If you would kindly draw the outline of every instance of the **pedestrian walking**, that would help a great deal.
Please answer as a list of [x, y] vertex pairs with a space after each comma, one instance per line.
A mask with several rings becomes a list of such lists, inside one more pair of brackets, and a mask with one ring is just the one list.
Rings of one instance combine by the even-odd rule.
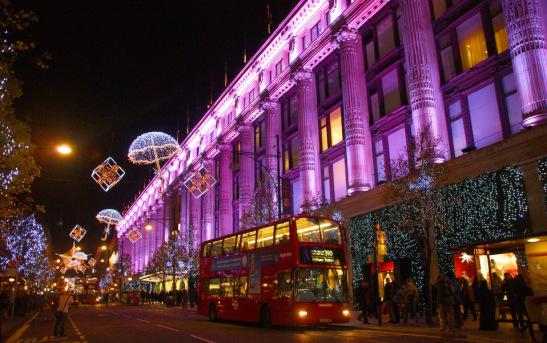
[[480, 330], [496, 330], [498, 326], [498, 322], [496, 320], [495, 313], [497, 305], [496, 303], [496, 299], [493, 292], [489, 289], [486, 280], [481, 280], [479, 283], [479, 287], [477, 295], [477, 298], [479, 305], [480, 312], [479, 327]]
[[370, 301], [371, 291], [369, 283], [365, 280], [363, 280], [360, 285], [358, 294], [359, 298], [359, 306], [361, 310], [361, 314], [359, 315], [358, 320], [363, 321], [364, 324], [368, 324], [369, 306]]
[[69, 291], [61, 294], [59, 298], [58, 305], [56, 309], [55, 316], [54, 337], [66, 337], [64, 329], [66, 318], [68, 314], [70, 305], [74, 301]]
[[475, 297], [473, 289], [469, 283], [469, 280], [465, 278], [462, 278], [462, 289], [463, 315], [463, 320], [466, 320], [469, 312], [471, 313], [473, 319], [471, 320], [476, 321], [477, 319], [477, 315], [475, 309]]
[[436, 284], [437, 292], [437, 299], [439, 320], [442, 331], [454, 332], [455, 325], [454, 324], [454, 307], [455, 301], [454, 296], [454, 292], [447, 277], [445, 276], [439, 276]]
[[450, 287], [454, 294], [454, 325], [456, 329], [461, 329], [463, 324], [462, 311], [461, 312], [462, 303], [461, 283], [455, 277], [454, 273], [451, 270], [447, 275]]
[[417, 305], [419, 298], [419, 294], [418, 290], [416, 286], [413, 282], [412, 278], [408, 277], [406, 281], [403, 291], [404, 316], [404, 324], [408, 324], [408, 317], [415, 320], [415, 324], [418, 325], [418, 319], [416, 315], [416, 311]]
[[528, 317], [525, 304], [525, 297], [533, 295], [532, 289], [527, 285], [525, 280], [521, 271], [518, 273], [514, 278], [512, 282], [513, 299], [514, 305], [514, 309], [518, 323], [521, 328], [524, 326], [524, 316]]
[[390, 323], [399, 323], [400, 317], [398, 309], [398, 305], [396, 301], [396, 297], [398, 289], [396, 284], [391, 280], [388, 276], [386, 279], [386, 283], [384, 287], [384, 302], [390, 317]]

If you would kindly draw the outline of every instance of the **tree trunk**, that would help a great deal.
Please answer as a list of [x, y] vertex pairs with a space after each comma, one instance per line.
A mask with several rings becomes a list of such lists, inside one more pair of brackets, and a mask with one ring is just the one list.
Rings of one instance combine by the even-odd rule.
[[172, 278], [173, 276], [172, 286], [173, 294], [175, 293], [177, 289], [176, 286], [176, 269], [173, 261]]

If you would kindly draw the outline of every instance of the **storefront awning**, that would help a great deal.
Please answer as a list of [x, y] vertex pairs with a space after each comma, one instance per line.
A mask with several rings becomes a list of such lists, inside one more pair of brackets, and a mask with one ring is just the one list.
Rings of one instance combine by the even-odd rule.
[[495, 249], [493, 250], [502, 249], [513, 249], [517, 248], [522, 247], [527, 243], [543, 242], [547, 242], [547, 232], [543, 232], [539, 233], [531, 233], [523, 235], [515, 236], [511, 238], [505, 238], [494, 240], [482, 241], [478, 241], [462, 245], [448, 248], [450, 252], [458, 252], [469, 251], [475, 249]]

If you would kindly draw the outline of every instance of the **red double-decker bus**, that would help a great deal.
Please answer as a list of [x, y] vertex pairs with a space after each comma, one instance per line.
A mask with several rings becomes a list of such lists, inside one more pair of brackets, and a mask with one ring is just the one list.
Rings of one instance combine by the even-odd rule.
[[224, 319], [254, 322], [259, 322], [262, 326], [277, 325], [310, 325], [322, 323], [344, 323], [349, 321], [351, 312], [348, 302], [347, 255], [343, 239], [342, 228], [339, 223], [327, 218], [303, 215], [284, 219], [255, 228], [242, 231], [202, 243], [199, 280], [199, 300], [198, 313], [209, 316], [211, 320]]

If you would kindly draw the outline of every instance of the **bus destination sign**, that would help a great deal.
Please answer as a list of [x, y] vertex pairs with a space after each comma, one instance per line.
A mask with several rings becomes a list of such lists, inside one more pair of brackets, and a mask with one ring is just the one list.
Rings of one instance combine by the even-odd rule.
[[301, 263], [306, 264], [321, 264], [338, 265], [344, 262], [344, 255], [342, 249], [326, 248], [303, 246], [305, 247], [300, 247], [300, 257]]

